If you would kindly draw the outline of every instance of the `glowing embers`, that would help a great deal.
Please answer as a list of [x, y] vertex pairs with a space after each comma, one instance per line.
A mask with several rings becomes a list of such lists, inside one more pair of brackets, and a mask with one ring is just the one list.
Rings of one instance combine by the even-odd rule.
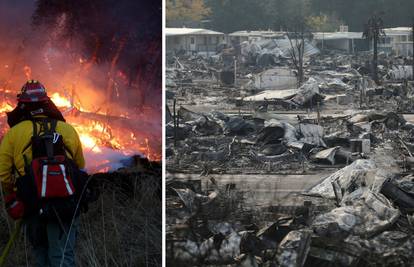
[[6, 102], [1, 102], [0, 105], [0, 116], [5, 116], [7, 111], [8, 112], [9, 112], [13, 110], [13, 106]]
[[51, 95], [51, 99], [57, 107], [71, 107], [72, 105], [70, 101], [66, 98], [60, 95], [60, 94], [56, 92]]
[[[135, 134], [125, 129], [117, 130], [116, 132], [111, 128], [110, 123], [105, 123], [98, 120], [92, 120], [78, 119], [79, 114], [72, 116], [67, 116], [66, 118], [70, 124], [74, 126], [80, 137], [83, 147], [90, 152], [97, 153], [103, 153], [103, 148], [108, 148], [118, 150], [130, 149], [135, 146], [133, 145], [137, 139]], [[103, 111], [92, 112], [84, 110], [79, 106], [74, 107], [71, 100], [59, 93], [56, 92], [51, 95], [51, 99], [59, 109], [64, 110], [64, 114], [70, 114], [65, 112], [74, 108], [79, 111], [88, 113], [89, 115], [93, 114], [99, 118], [104, 119], [109, 118]], [[118, 115], [118, 118], [126, 118], [127, 115], [122, 116]], [[82, 117], [81, 113], [80, 117]]]
[[82, 144], [83, 148], [88, 149], [96, 153], [101, 153], [102, 151], [98, 146], [98, 145], [95, 138], [87, 134], [80, 134], [79, 136]]
[[[144, 155], [152, 160], [160, 160], [161, 156], [157, 151], [157, 146], [153, 140], [155, 137], [148, 135], [145, 131], [141, 131], [130, 121], [147, 121], [150, 114], [143, 116], [140, 114], [134, 114], [134, 110], [105, 105], [101, 108], [98, 106], [88, 105], [88, 101], [96, 98], [83, 94], [81, 100], [79, 95], [66, 92], [57, 92], [50, 89], [49, 94], [50, 98], [61, 111], [68, 123], [74, 126], [78, 134], [84, 150], [84, 153], [88, 155], [88, 167], [101, 166], [107, 157], [113, 154], [117, 154], [117, 159], [127, 155], [139, 154]], [[12, 110], [12, 106], [7, 106], [5, 101], [0, 106], [0, 113], [3, 106], [8, 111]], [[89, 91], [85, 89], [81, 92]]]
[[79, 135], [83, 146], [86, 149], [96, 153], [102, 153], [102, 147], [106, 147], [119, 150], [126, 149], [121, 144], [119, 139], [112, 135], [112, 131], [110, 127], [101, 123], [93, 122], [89, 124], [82, 124], [72, 123]]

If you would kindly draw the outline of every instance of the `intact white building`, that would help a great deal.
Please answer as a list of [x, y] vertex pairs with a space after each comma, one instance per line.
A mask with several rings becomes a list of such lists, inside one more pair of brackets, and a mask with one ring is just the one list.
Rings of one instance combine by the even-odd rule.
[[216, 53], [220, 44], [226, 43], [225, 34], [223, 33], [205, 29], [185, 28], [165, 28], [166, 40], [166, 52], [183, 52], [186, 54], [201, 54], [212, 55]]
[[[320, 48], [327, 49], [333, 49], [351, 52], [364, 51], [373, 50], [373, 41], [369, 42], [364, 38], [362, 32], [355, 32], [339, 31], [341, 32], [336, 32], [314, 33], [314, 40]], [[392, 53], [398, 56], [403, 56], [405, 57], [413, 55], [413, 40], [412, 29], [408, 27], [399, 27], [395, 28], [390, 28], [384, 29], [385, 36], [380, 38], [378, 45], [378, 50], [390, 54]]]
[[345, 32], [317, 32], [313, 34], [314, 43], [322, 50], [326, 49], [330, 50], [339, 50], [344, 51], [350, 53], [354, 53], [360, 51], [369, 51], [369, 42], [363, 38], [363, 32]]
[[403, 56], [405, 57], [413, 55], [413, 37], [412, 28], [408, 27], [399, 27], [395, 28], [388, 28], [384, 30], [386, 36], [381, 38], [381, 40], [378, 45], [380, 51], [382, 51], [388, 54], [393, 53], [398, 56]]

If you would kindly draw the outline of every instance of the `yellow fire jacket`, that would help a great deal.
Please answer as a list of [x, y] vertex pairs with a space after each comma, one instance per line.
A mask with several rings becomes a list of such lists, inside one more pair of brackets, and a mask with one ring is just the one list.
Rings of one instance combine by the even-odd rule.
[[[32, 147], [27, 145], [31, 142], [31, 138], [33, 134], [33, 126], [31, 121], [26, 120], [21, 122], [10, 129], [4, 137], [0, 146], [0, 179], [3, 189], [6, 194], [13, 192], [14, 188], [15, 182], [18, 177], [13, 168], [16, 168], [19, 174], [23, 175], [25, 174], [24, 167], [25, 164], [23, 154], [27, 158], [28, 162], [31, 162], [32, 156]], [[77, 165], [81, 169], [85, 167], [85, 162], [79, 137], [75, 129], [70, 125], [59, 120], [56, 127], [56, 132], [60, 134], [63, 138], [63, 141], [66, 147], [69, 152], [67, 156], [73, 160]], [[40, 123], [37, 123], [38, 125], [37, 129], [40, 130]]]

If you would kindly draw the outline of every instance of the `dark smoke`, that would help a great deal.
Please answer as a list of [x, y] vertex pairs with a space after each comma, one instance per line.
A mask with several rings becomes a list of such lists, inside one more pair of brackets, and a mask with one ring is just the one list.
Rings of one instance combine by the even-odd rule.
[[145, 95], [154, 90], [160, 93], [161, 81], [161, 46], [162, 20], [161, 1], [105, 0], [38, 0], [36, 4], [36, 10], [33, 16], [33, 24], [38, 27], [43, 25], [56, 27], [63, 14], [66, 20], [60, 35], [61, 41], [72, 40], [81, 41], [85, 58], [93, 58], [97, 64], [113, 60], [121, 46], [123, 47], [119, 54], [118, 67], [128, 76], [128, 84], [137, 83], [139, 88], [148, 88]]
[[[137, 95], [133, 99], [139, 102], [129, 104], [143, 105], [153, 101], [156, 106], [161, 102], [161, 50], [162, 18], [161, 1], [107, 0], [40, 0], [36, 1], [24, 0], [0, 0], [0, 49], [8, 56], [0, 55], [3, 59], [7, 58], [8, 70], [16, 64], [19, 72], [25, 63], [33, 68], [33, 73], [42, 76], [46, 69], [42, 67], [45, 56], [39, 54], [48, 44], [52, 43], [52, 47], [46, 52], [50, 56], [47, 63], [53, 65], [54, 76], [64, 75], [67, 67], [52, 61], [62, 61], [62, 51], [55, 51], [60, 49], [66, 52], [64, 59], [68, 65], [79, 60], [80, 56], [93, 66], [102, 66], [102, 70], [107, 77], [114, 59], [118, 55], [112, 75], [116, 75], [120, 71], [127, 84], [125, 87]], [[107, 87], [106, 80], [93, 77], [94, 81], [103, 91]], [[68, 55], [73, 62], [68, 62]]]
[[[141, 146], [145, 146], [144, 137], [149, 139], [149, 148], [157, 154], [161, 156], [161, 132], [162, 40], [162, 17], [161, 0], [148, 0], [144, 1], [128, 0], [0, 0], [0, 102], [6, 101], [14, 106], [17, 92], [28, 77], [40, 80], [47, 88], [50, 93], [56, 92], [67, 97], [78, 98], [81, 107], [89, 112], [103, 112], [115, 117], [125, 115], [130, 118], [129, 128], [144, 128], [134, 130], [135, 135]], [[4, 130], [0, 122], [0, 128]]]

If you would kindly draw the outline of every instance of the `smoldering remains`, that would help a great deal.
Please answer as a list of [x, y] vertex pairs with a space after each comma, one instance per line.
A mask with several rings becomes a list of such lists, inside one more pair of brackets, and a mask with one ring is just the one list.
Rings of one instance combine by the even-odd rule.
[[380, 54], [378, 58], [378, 84], [370, 76], [372, 51], [333, 51], [306, 40], [303, 61], [303, 82], [299, 80], [292, 53], [295, 48], [295, 37], [290, 36], [292, 41], [281, 41], [283, 33], [277, 33], [277, 41], [265, 39], [236, 43], [207, 52], [175, 51], [167, 48], [166, 84], [167, 88], [167, 151], [167, 262], [172, 266], [192, 265], [225, 266], [409, 266], [414, 258], [413, 242], [414, 180], [412, 175], [413, 157], [413, 107], [412, 58]]

